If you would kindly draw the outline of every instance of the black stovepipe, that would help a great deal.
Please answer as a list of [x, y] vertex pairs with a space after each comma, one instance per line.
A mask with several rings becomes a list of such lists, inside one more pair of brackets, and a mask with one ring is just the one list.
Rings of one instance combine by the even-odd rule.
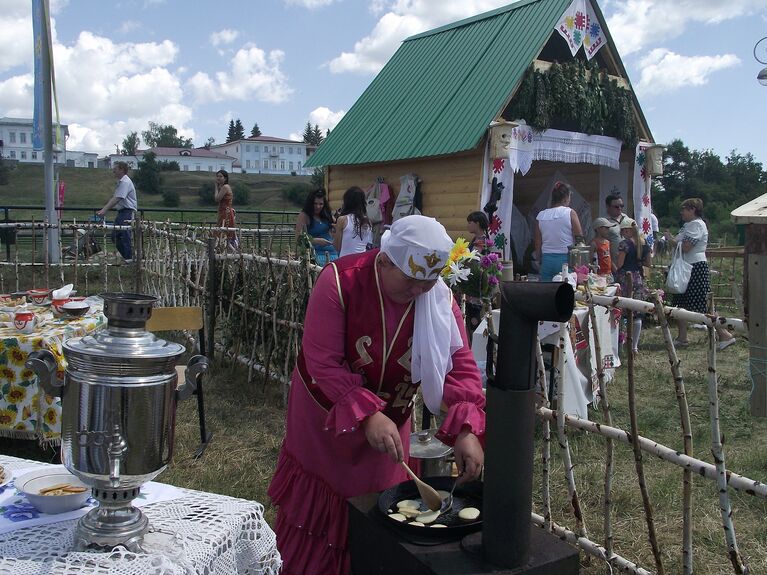
[[570, 284], [541, 282], [505, 282], [500, 290], [502, 298], [500, 319], [496, 377], [488, 383], [485, 458], [486, 469], [483, 492], [483, 519], [482, 550], [484, 559], [491, 564], [507, 568], [521, 567], [529, 561], [530, 553], [535, 415], [535, 386], [536, 372], [535, 345], [539, 321], [567, 321], [571, 317], [574, 306], [574, 292]]

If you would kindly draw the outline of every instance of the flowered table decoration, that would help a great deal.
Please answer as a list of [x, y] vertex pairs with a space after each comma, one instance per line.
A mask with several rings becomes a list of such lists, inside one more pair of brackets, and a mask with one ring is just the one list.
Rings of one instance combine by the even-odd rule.
[[88, 315], [73, 319], [63, 318], [55, 319], [48, 309], [43, 307], [28, 308], [36, 313], [39, 323], [32, 334], [23, 334], [7, 323], [0, 324], [0, 436], [24, 439], [37, 439], [42, 443], [58, 444], [60, 440], [61, 424], [61, 399], [47, 394], [39, 387], [37, 378], [33, 371], [24, 366], [30, 352], [46, 349], [52, 352], [58, 364], [57, 377], [63, 379], [66, 366], [63, 354], [63, 342], [70, 337], [81, 337], [105, 324], [105, 320], [100, 306], [94, 303]]

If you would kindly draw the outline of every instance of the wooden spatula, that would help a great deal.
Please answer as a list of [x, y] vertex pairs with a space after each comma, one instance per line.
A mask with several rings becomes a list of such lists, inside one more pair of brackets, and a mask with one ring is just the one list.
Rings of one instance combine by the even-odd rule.
[[435, 489], [418, 478], [415, 474], [403, 460], [401, 463], [415, 483], [421, 497], [424, 502], [431, 511], [436, 511], [440, 510], [442, 503], [441, 497]]

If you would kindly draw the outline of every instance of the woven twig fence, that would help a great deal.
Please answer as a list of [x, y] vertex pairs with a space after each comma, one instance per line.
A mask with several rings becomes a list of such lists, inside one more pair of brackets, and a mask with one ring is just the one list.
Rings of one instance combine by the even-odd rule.
[[226, 233], [235, 232], [239, 237], [264, 231], [241, 228], [220, 228], [156, 222], [143, 224], [141, 231], [143, 239], [140, 258], [142, 290], [160, 297], [162, 305], [177, 306], [199, 305], [205, 309], [208, 333], [213, 337], [214, 348], [222, 358], [248, 366], [249, 383], [258, 373], [264, 386], [271, 378], [287, 383], [295, 361], [303, 331], [303, 319], [309, 295], [320, 268], [312, 264], [307, 256], [299, 260], [285, 259], [272, 255], [268, 246], [259, 252], [251, 241], [251, 252], [233, 251], [228, 247]]
[[[680, 563], [684, 574], [693, 573], [693, 554], [692, 483], [695, 476], [711, 481], [712, 494], [716, 489], [724, 545], [733, 572], [737, 574], [750, 573], [738, 548], [729, 489], [767, 500], [767, 485], [733, 472], [727, 468], [719, 419], [719, 409], [715, 326], [723, 326], [742, 334], [748, 330], [742, 320], [698, 313], [664, 306], [656, 293], [653, 302], [578, 293], [576, 299], [588, 305], [592, 325], [596, 325], [595, 305], [653, 315], [661, 330], [670, 367], [678, 408], [682, 449], [671, 448], [643, 436], [638, 428], [634, 378], [635, 368], [633, 357], [627, 357], [628, 396], [627, 401], [631, 430], [614, 427], [612, 404], [603, 366], [596, 362], [601, 421], [591, 421], [550, 408], [548, 396], [549, 384], [540, 345], [537, 352], [539, 391], [538, 415], [542, 424], [541, 481], [540, 512], [533, 512], [532, 522], [579, 546], [584, 552], [609, 564], [616, 571], [640, 574], [665, 573], [664, 561], [669, 555], [661, 548], [653, 515], [652, 490], [645, 483], [647, 457], [652, 456], [679, 467], [682, 474], [682, 555]], [[682, 365], [675, 348], [668, 322], [669, 318], [701, 324], [707, 329], [707, 378], [712, 463], [693, 457], [690, 417]], [[613, 502], [615, 443], [626, 443], [632, 448], [637, 483], [641, 488], [646, 524], [646, 537], [655, 563], [653, 571], [615, 552], [614, 529], [616, 511]], [[585, 522], [582, 497], [577, 488], [576, 473], [578, 462], [568, 438], [568, 431], [578, 431], [601, 436], [605, 439], [604, 472], [602, 506], [602, 541], [595, 541], [589, 538]], [[564, 475], [569, 514], [574, 524], [571, 528], [552, 519], [552, 508], [558, 504], [552, 483], [551, 422], [556, 425], [556, 434]], [[564, 405], [566, 366], [565, 340], [570, 337], [571, 324], [566, 322], [560, 327], [558, 365], [559, 379], [557, 405]], [[601, 357], [600, 348], [610, 342], [600, 342], [596, 329], [594, 335], [597, 357]]]

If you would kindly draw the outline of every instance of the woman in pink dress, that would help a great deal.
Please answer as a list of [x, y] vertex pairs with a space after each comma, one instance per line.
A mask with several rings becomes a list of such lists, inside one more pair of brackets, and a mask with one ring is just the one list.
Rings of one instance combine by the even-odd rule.
[[292, 377], [285, 438], [268, 494], [279, 507], [275, 529], [285, 575], [343, 575], [348, 573], [347, 532], [347, 498], [383, 490], [408, 479], [399, 462], [408, 457], [411, 408], [415, 391], [421, 386], [425, 402], [432, 412], [447, 412], [437, 437], [453, 447], [462, 482], [480, 476], [484, 459], [481, 443], [485, 429], [484, 398], [478, 369], [469, 348], [460, 311], [439, 274], [447, 261], [452, 242], [439, 222], [423, 216], [409, 216], [396, 221], [382, 239], [382, 248], [333, 261], [320, 275], [310, 297], [304, 325], [302, 348]]

